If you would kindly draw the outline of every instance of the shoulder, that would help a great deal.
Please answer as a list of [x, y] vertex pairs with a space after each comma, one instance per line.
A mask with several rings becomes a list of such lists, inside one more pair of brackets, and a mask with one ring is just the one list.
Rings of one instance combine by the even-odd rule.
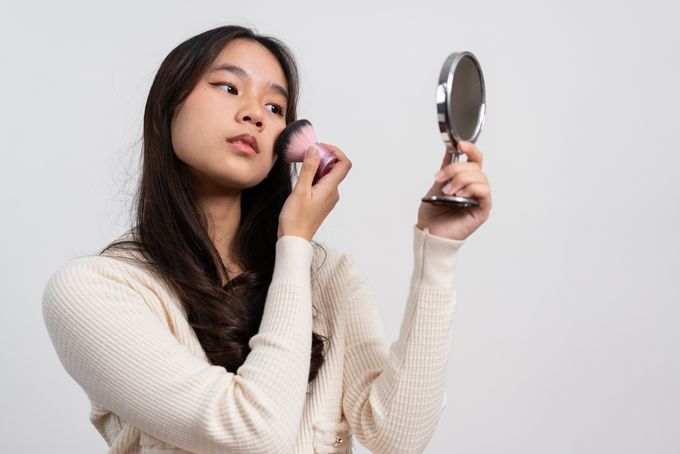
[[126, 279], [132, 277], [155, 280], [152, 275], [150, 268], [134, 255], [130, 253], [117, 252], [97, 255], [85, 255], [72, 258], [58, 268], [50, 277], [47, 283], [48, 287], [69, 282], [74, 284], [79, 282], [84, 284], [93, 280], [107, 280]]
[[139, 296], [143, 301], [148, 295], [159, 294], [167, 289], [163, 282], [137, 257], [130, 253], [119, 252], [102, 255], [88, 255], [72, 258], [58, 268], [48, 279], [44, 287], [42, 298], [43, 311], [73, 310], [77, 307], [84, 305], [90, 308], [108, 297], [117, 296], [130, 302]]

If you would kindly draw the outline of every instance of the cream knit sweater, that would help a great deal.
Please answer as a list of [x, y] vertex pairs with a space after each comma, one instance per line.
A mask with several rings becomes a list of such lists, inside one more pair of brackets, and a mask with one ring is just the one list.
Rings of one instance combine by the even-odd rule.
[[[235, 374], [210, 363], [187, 320], [182, 305], [167, 285], [142, 268], [111, 256], [86, 256], [74, 258], [54, 273], [45, 286], [42, 303], [43, 318], [59, 359], [70, 376], [83, 388], [91, 403], [90, 420], [109, 445], [109, 453], [350, 453], [355, 439], [374, 453], [421, 453], [431, 438], [446, 402], [446, 373], [455, 300], [454, 276], [458, 250], [464, 242], [434, 236], [413, 226], [413, 269], [399, 339], [388, 345], [374, 296], [350, 257], [324, 245], [327, 255], [304, 238], [286, 235], [277, 240], [274, 272], [258, 334], [249, 339], [250, 354]], [[330, 346], [317, 378], [308, 385], [312, 330], [330, 338]], [[312, 302], [319, 311], [313, 315]]]

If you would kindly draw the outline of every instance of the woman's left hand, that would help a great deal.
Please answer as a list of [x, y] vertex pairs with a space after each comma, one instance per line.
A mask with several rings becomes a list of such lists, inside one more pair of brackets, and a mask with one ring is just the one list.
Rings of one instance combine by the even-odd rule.
[[441, 169], [435, 182], [427, 193], [426, 197], [438, 194], [454, 195], [474, 198], [479, 201], [479, 206], [459, 207], [455, 206], [437, 205], [425, 202], [421, 202], [418, 214], [418, 222], [417, 227], [422, 230], [427, 227], [432, 235], [455, 240], [464, 240], [482, 224], [488, 217], [492, 204], [490, 187], [486, 176], [481, 170], [483, 158], [480, 150], [471, 142], [459, 141], [458, 151], [467, 156], [467, 161], [451, 163], [450, 151], [446, 150]]

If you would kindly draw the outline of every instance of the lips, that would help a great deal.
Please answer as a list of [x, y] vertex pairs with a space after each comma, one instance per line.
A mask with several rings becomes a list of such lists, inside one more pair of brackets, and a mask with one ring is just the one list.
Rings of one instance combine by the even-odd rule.
[[256, 138], [249, 134], [242, 134], [237, 136], [227, 139], [228, 142], [233, 143], [241, 143], [250, 147], [255, 153], [259, 153], [259, 151]]

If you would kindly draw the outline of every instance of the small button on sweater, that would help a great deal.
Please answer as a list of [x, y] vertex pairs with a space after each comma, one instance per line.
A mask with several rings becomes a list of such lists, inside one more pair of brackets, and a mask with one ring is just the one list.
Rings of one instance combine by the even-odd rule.
[[[49, 278], [42, 300], [43, 319], [61, 364], [87, 395], [91, 404], [90, 421], [106, 441], [110, 453], [348, 453], [357, 442], [374, 453], [421, 453], [430, 440], [446, 402], [446, 373], [455, 301], [455, 269], [458, 251], [464, 241], [438, 237], [413, 225], [413, 268], [398, 339], [388, 344], [375, 297], [351, 257], [322, 244], [318, 246], [298, 236], [283, 236], [277, 241], [274, 269], [259, 330], [249, 341], [250, 353], [235, 374], [210, 362], [189, 323], [184, 308], [170, 287], [144, 268], [112, 254], [72, 258]], [[329, 338], [324, 362], [316, 378], [308, 384], [312, 330]]]

